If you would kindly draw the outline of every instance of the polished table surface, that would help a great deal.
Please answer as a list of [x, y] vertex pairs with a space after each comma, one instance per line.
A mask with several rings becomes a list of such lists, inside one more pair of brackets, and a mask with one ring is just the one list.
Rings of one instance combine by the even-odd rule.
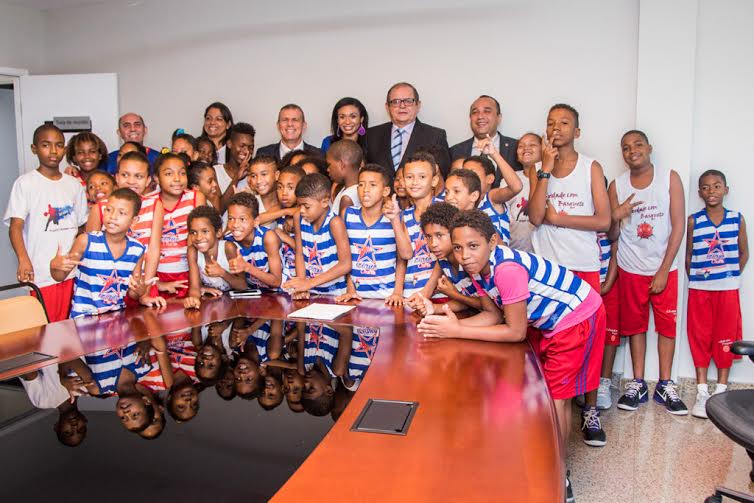
[[[428, 500], [483, 500], [545, 502], [563, 501], [564, 475], [554, 411], [537, 360], [527, 343], [505, 344], [455, 340], [427, 340], [416, 333], [417, 317], [407, 311], [385, 307], [381, 301], [365, 301], [333, 323], [376, 327], [380, 329], [380, 342], [364, 380], [345, 411], [316, 448], [273, 498], [273, 502], [323, 498], [345, 501]], [[89, 319], [71, 320], [0, 336], [0, 361], [35, 350], [55, 356], [62, 362], [100, 350], [240, 316], [285, 319], [290, 312], [306, 305], [282, 296], [264, 296], [259, 299], [232, 300], [226, 297], [205, 301], [199, 311], [184, 310], [180, 304], [171, 304], [164, 310], [134, 308]], [[407, 435], [401, 436], [349, 431], [369, 398], [419, 402], [419, 406]], [[46, 365], [42, 363], [0, 375], [0, 380]], [[333, 302], [325, 297], [318, 297], [315, 302]]]

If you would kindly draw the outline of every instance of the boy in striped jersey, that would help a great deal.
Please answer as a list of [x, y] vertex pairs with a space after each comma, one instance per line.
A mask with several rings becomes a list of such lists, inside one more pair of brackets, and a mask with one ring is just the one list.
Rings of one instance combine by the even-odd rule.
[[744, 218], [739, 212], [729, 210], [723, 206], [723, 201], [729, 190], [725, 175], [717, 170], [707, 170], [699, 177], [699, 195], [705, 204], [705, 208], [689, 216], [685, 267], [689, 278], [688, 313], [687, 332], [698, 384], [696, 402], [692, 409], [692, 416], [707, 418], [705, 404], [710, 395], [707, 383], [707, 376], [710, 359], [714, 360], [719, 373], [715, 394], [726, 391], [729, 373], [735, 356], [730, 352], [730, 344], [742, 338], [742, 322], [739, 297], [740, 275], [749, 259], [747, 234]]
[[72, 270], [78, 266], [75, 279], [71, 313], [71, 318], [100, 314], [104, 312], [124, 308], [126, 295], [146, 305], [165, 305], [163, 298], [152, 298], [147, 295], [147, 286], [141, 273], [144, 251], [144, 246], [134, 239], [127, 236], [128, 231], [138, 214], [141, 204], [141, 198], [130, 189], [118, 189], [111, 194], [104, 209], [104, 231], [78, 235], [68, 253], [63, 254], [61, 249], [50, 263], [50, 271], [56, 282], [65, 279]]
[[567, 444], [566, 439], [570, 431], [570, 402], [573, 397], [598, 388], [605, 324], [605, 312], [599, 294], [572, 272], [557, 264], [539, 256], [497, 245], [494, 227], [488, 216], [478, 209], [458, 213], [450, 223], [454, 257], [472, 277], [477, 288], [487, 293], [482, 302], [494, 302], [498, 309], [485, 310], [474, 316], [459, 320], [448, 306], [442, 306], [445, 316], [429, 315], [418, 326], [419, 332], [426, 337], [450, 338], [454, 337], [503, 342], [522, 342], [526, 337], [529, 324], [542, 333], [538, 350], [545, 379], [554, 402], [560, 427], [563, 452]]
[[397, 260], [395, 236], [395, 229], [402, 225], [399, 219], [395, 219], [391, 222], [383, 213], [384, 200], [390, 196], [391, 178], [389, 171], [378, 164], [367, 164], [359, 171], [357, 187], [361, 207], [347, 206], [343, 215], [350, 244], [352, 263], [352, 269], [347, 279], [347, 292], [335, 299], [339, 302], [346, 302], [353, 299], [372, 298], [384, 299], [387, 306], [401, 306], [403, 301], [402, 289], [396, 289], [395, 278], [397, 269], [401, 268], [405, 272], [405, 261]]
[[296, 247], [296, 276], [282, 285], [284, 289], [291, 292], [294, 299], [308, 299], [310, 293], [337, 296], [344, 294], [346, 289], [345, 277], [351, 270], [351, 259], [349, 242], [344, 222], [341, 217], [331, 212], [330, 205], [331, 182], [327, 177], [319, 173], [313, 173], [305, 176], [297, 185], [296, 192], [297, 201], [300, 208], [300, 218], [294, 220]]

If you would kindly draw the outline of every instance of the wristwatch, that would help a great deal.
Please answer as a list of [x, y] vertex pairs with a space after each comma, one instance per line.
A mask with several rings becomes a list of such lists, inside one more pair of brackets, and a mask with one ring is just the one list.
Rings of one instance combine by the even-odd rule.
[[540, 179], [548, 179], [551, 177], [551, 173], [545, 172], [541, 169], [537, 171], [537, 178]]

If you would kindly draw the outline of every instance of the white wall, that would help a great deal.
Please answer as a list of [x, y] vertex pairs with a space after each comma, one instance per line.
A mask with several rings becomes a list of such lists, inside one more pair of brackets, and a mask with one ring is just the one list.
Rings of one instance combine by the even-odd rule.
[[514, 137], [528, 130], [542, 131], [549, 105], [563, 100], [574, 105], [582, 112], [582, 149], [614, 170], [621, 166], [617, 138], [634, 120], [638, 2], [607, 3], [591, 0], [565, 3], [513, 0], [503, 2], [443, 0], [438, 2], [387, 0], [374, 5], [350, 1], [314, 2], [295, 0], [281, 4], [233, 0], [217, 4], [195, 0], [187, 1], [168, 0], [160, 2], [145, 2], [134, 7], [106, 4], [49, 11], [48, 18], [47, 71], [54, 73], [118, 72], [122, 111], [135, 110], [143, 114], [150, 128], [148, 143], [156, 147], [166, 144], [172, 131], [179, 126], [199, 133], [204, 105], [218, 99], [229, 105], [237, 119], [252, 123], [258, 130], [257, 146], [276, 140], [275, 120], [281, 104], [297, 101], [304, 109], [309, 123], [308, 142], [318, 144], [327, 133], [332, 104], [342, 96], [354, 95], [366, 103], [373, 125], [385, 121], [385, 92], [392, 82], [407, 80], [415, 84], [422, 95], [424, 121], [447, 129], [451, 144], [468, 137], [468, 106], [482, 92], [497, 96], [503, 104], [504, 131]]
[[23, 68], [33, 72], [41, 72], [44, 67], [45, 16], [42, 12], [24, 7], [0, 4], [0, 67]]

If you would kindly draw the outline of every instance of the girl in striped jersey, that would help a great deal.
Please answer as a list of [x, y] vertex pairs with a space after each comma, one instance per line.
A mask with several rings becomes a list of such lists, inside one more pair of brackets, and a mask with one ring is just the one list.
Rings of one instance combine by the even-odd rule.
[[691, 414], [703, 418], [707, 418], [705, 404], [710, 395], [707, 383], [707, 376], [710, 360], [714, 360], [719, 373], [715, 393], [726, 392], [729, 373], [734, 357], [730, 349], [731, 343], [742, 339], [742, 323], [739, 294], [740, 275], [749, 259], [747, 232], [744, 217], [738, 212], [723, 207], [723, 201], [729, 190], [724, 173], [717, 170], [708, 170], [699, 177], [699, 196], [704, 200], [705, 208], [688, 217], [688, 231], [686, 255], [686, 271], [689, 278], [688, 313], [687, 332], [697, 378], [697, 398]]
[[188, 234], [187, 218], [189, 213], [195, 208], [206, 204], [206, 199], [203, 193], [187, 189], [188, 183], [187, 168], [183, 157], [172, 153], [166, 153], [159, 156], [155, 163], [155, 171], [161, 190], [148, 197], [159, 199], [164, 209], [159, 265], [157, 269], [158, 289], [168, 296], [183, 298], [188, 294], [189, 270], [187, 256]]
[[296, 188], [297, 201], [300, 208], [300, 218], [294, 221], [296, 245], [296, 277], [288, 280], [282, 287], [287, 291], [291, 291], [294, 299], [304, 299], [309, 298], [310, 293], [337, 296], [345, 293], [346, 287], [345, 275], [351, 271], [351, 255], [345, 225], [342, 218], [330, 212], [330, 199], [331, 181], [325, 176], [318, 173], [312, 173], [301, 179]]
[[104, 210], [104, 232], [95, 232], [79, 235], [68, 253], [64, 255], [60, 249], [57, 255], [50, 263], [51, 276], [61, 282], [77, 265], [71, 312], [71, 319], [89, 315], [95, 315], [108, 311], [124, 308], [126, 295], [146, 305], [164, 304], [164, 300], [151, 298], [146, 295], [147, 287], [140, 272], [143, 262], [144, 246], [126, 235], [140, 208], [141, 200], [131, 189], [118, 189], [109, 198]]
[[228, 208], [228, 227], [230, 234], [226, 237], [225, 250], [228, 259], [229, 271], [239, 278], [244, 278], [248, 287], [275, 291], [280, 287], [281, 281], [280, 240], [274, 231], [258, 226], [258, 203], [256, 197], [247, 192], [240, 192], [230, 198]]
[[[141, 197], [142, 202], [138, 217], [131, 225], [128, 235], [146, 247], [144, 265], [144, 276], [147, 283], [156, 276], [160, 252], [160, 245], [163, 221], [163, 207], [160, 201], [149, 194], [149, 183], [151, 179], [149, 162], [145, 154], [137, 151], [124, 153], [118, 164], [115, 176], [117, 188], [127, 188], [132, 190]], [[102, 200], [91, 208], [86, 226], [86, 232], [95, 232], [103, 229], [103, 215], [107, 200]]]
[[599, 294], [567, 269], [539, 256], [497, 245], [494, 228], [488, 216], [479, 210], [458, 212], [450, 224], [454, 255], [464, 269], [487, 294], [483, 301], [489, 303], [491, 299], [499, 309], [486, 310], [472, 317], [459, 320], [447, 306], [442, 306], [446, 316], [429, 315], [419, 325], [419, 332], [428, 337], [453, 337], [505, 342], [519, 342], [525, 339], [529, 325], [541, 331], [542, 339], [539, 345], [539, 353], [545, 378], [556, 407], [564, 449], [567, 444], [564, 440], [570, 431], [570, 401], [575, 396], [597, 388], [599, 381], [605, 318], [604, 310]]
[[[463, 168], [473, 170], [480, 177], [482, 198], [478, 205], [479, 209], [489, 216], [498, 233], [502, 239], [502, 243], [507, 245], [510, 241], [510, 220], [508, 208], [506, 203], [522, 190], [523, 185], [513, 169], [494, 146], [492, 141], [489, 137], [478, 142], [481, 155], [467, 158], [463, 163]], [[491, 191], [495, 178], [495, 164], [499, 169], [506, 185]]]
[[402, 292], [395, 289], [396, 267], [405, 268], [405, 262], [401, 261], [396, 265], [396, 247], [394, 226], [401, 226], [400, 220], [390, 221], [383, 213], [383, 201], [390, 195], [391, 177], [388, 170], [377, 164], [367, 164], [360, 170], [357, 186], [361, 207], [346, 207], [344, 217], [351, 251], [352, 269], [347, 281], [347, 291], [344, 295], [337, 297], [336, 302], [346, 302], [353, 299], [371, 298], [384, 299], [387, 306], [401, 306], [403, 301]]
[[225, 249], [225, 242], [222, 238], [223, 229], [222, 220], [219, 213], [211, 206], [200, 206], [191, 211], [188, 217], [188, 223], [190, 243], [187, 254], [189, 266], [189, 292], [184, 301], [184, 308], [199, 308], [202, 296], [206, 294], [216, 298], [232, 288], [246, 289], [246, 281], [231, 273]]

